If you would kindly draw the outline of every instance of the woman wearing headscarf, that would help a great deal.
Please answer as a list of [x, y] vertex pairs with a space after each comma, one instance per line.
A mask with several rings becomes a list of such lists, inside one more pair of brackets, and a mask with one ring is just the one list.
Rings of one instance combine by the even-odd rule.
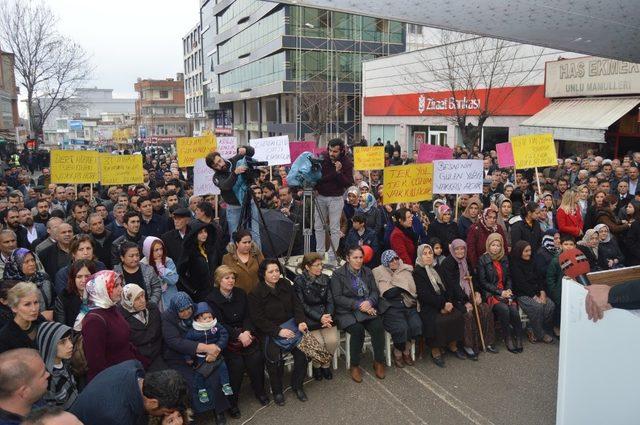
[[546, 280], [546, 273], [553, 257], [557, 255], [560, 249], [560, 233], [555, 229], [549, 229], [544, 234], [541, 241], [541, 245], [532, 257], [533, 257], [533, 262], [535, 266], [535, 271], [542, 280]]
[[191, 394], [193, 411], [198, 415], [214, 409], [216, 413], [216, 423], [227, 423], [223, 412], [229, 408], [229, 403], [223, 391], [217, 367], [205, 380], [206, 384], [206, 398], [200, 398], [198, 392], [199, 388], [195, 388], [195, 370], [185, 362], [185, 357], [193, 357], [198, 353], [206, 354], [216, 358], [220, 355], [224, 347], [220, 347], [215, 344], [206, 344], [187, 339], [186, 334], [192, 328], [194, 312], [194, 303], [187, 293], [179, 291], [171, 298], [169, 306], [162, 314], [162, 330], [164, 345], [164, 359], [168, 367], [179, 372], [187, 382]]
[[382, 237], [384, 229], [383, 228], [383, 218], [380, 211], [377, 207], [377, 204], [374, 195], [370, 193], [362, 193], [360, 197], [360, 204], [356, 211], [356, 214], [364, 216], [366, 221], [365, 223], [367, 228], [374, 230], [375, 234], [380, 238]]
[[436, 221], [432, 223], [429, 229], [429, 236], [438, 238], [443, 244], [443, 255], [449, 255], [449, 246], [453, 240], [460, 237], [459, 233], [458, 226], [452, 219], [452, 212], [450, 207], [446, 204], [442, 204], [437, 207]]
[[213, 288], [213, 277], [215, 270], [220, 264], [222, 260], [224, 239], [218, 232], [219, 228], [217, 228], [212, 224], [197, 222], [191, 225], [189, 233], [185, 237], [183, 243], [184, 249], [177, 266], [179, 275], [182, 278], [181, 283], [193, 299], [197, 302], [204, 301]]
[[53, 308], [54, 298], [52, 284], [46, 272], [38, 270], [37, 266], [35, 253], [25, 248], [18, 248], [13, 250], [5, 264], [3, 279], [30, 282], [36, 285], [39, 290], [40, 312], [47, 320], [52, 320], [53, 316]]
[[598, 260], [600, 268], [606, 270], [624, 267], [624, 261], [625, 259], [622, 251], [619, 246], [615, 236], [610, 233], [607, 225], [603, 224], [597, 224], [594, 228], [598, 233], [599, 238], [598, 253]]
[[[350, 186], [345, 193], [344, 198], [344, 202], [343, 213], [345, 217], [347, 224], [352, 219], [360, 205], [360, 190], [355, 186]], [[349, 226], [349, 224], [346, 225]]]
[[162, 330], [160, 313], [156, 304], [146, 302], [145, 292], [139, 285], [133, 284], [128, 284], [123, 287], [122, 298], [119, 305], [120, 311], [123, 316], [128, 323], [131, 329], [130, 340], [142, 355], [149, 359], [150, 364], [147, 370], [152, 371], [162, 370], [168, 368], [162, 358]]
[[472, 302], [476, 305], [480, 319], [486, 348], [493, 347], [495, 336], [494, 321], [490, 306], [482, 301], [481, 293], [475, 288], [475, 298], [472, 294], [471, 276], [467, 259], [467, 245], [462, 239], [455, 239], [449, 246], [451, 255], [446, 258], [440, 266], [440, 275], [444, 282], [448, 293], [450, 293], [453, 305], [463, 314], [465, 327], [463, 340], [464, 346], [464, 352], [458, 349], [457, 358], [465, 358], [465, 354], [475, 361], [478, 357], [478, 352], [482, 349], [480, 336]]
[[513, 287], [513, 291], [519, 305], [527, 315], [529, 319], [527, 327], [527, 335], [530, 342], [543, 341], [547, 343], [553, 343], [553, 338], [549, 333], [553, 325], [553, 316], [555, 305], [552, 300], [548, 298], [544, 289], [546, 282], [544, 276], [538, 271], [532, 257], [531, 245], [525, 241], [518, 241], [512, 251], [510, 259]]
[[86, 285], [85, 290], [89, 311], [82, 320], [82, 332], [84, 348], [84, 352], [88, 365], [87, 382], [91, 381], [98, 373], [109, 367], [127, 360], [138, 359], [144, 364], [148, 364], [148, 359], [141, 355], [136, 348], [130, 341], [130, 327], [116, 306], [122, 296], [122, 278], [114, 271], [105, 270], [98, 272], [91, 276]]
[[394, 250], [387, 250], [382, 253], [380, 266], [374, 268], [372, 272], [380, 294], [388, 301], [388, 307], [382, 316], [384, 329], [391, 334], [394, 347], [393, 354], [396, 367], [412, 366], [414, 363], [411, 356], [411, 345], [422, 333], [422, 325], [417, 310], [417, 298], [416, 288], [412, 273], [413, 267], [404, 263]]
[[599, 239], [598, 232], [594, 229], [588, 229], [585, 233], [583, 237], [577, 244], [577, 248], [583, 252], [589, 263], [591, 272], [600, 270], [600, 267], [598, 257], [598, 246], [600, 241]]
[[488, 236], [486, 243], [486, 252], [480, 257], [478, 265], [478, 276], [479, 286], [483, 291], [488, 303], [501, 325], [505, 333], [505, 344], [508, 350], [513, 353], [522, 352], [522, 338], [521, 334], [522, 326], [515, 297], [511, 289], [512, 285], [508, 259], [505, 254], [504, 243], [501, 235], [494, 233]]
[[167, 251], [164, 242], [159, 238], [152, 236], [147, 236], [144, 241], [142, 250], [144, 257], [139, 263], [149, 265], [155, 272], [161, 281], [161, 286], [162, 294], [161, 298], [163, 307], [169, 305], [171, 297], [178, 292], [176, 285], [179, 278], [174, 260], [166, 255]]
[[482, 209], [482, 203], [477, 196], [473, 196], [473, 197], [469, 199], [468, 203], [462, 214], [458, 220], [458, 231], [461, 238], [466, 240], [470, 227], [478, 221], [479, 216]]
[[445, 367], [443, 356], [445, 347], [452, 353], [458, 352], [457, 342], [463, 340], [464, 330], [464, 323], [463, 314], [454, 307], [452, 296], [434, 267], [435, 263], [433, 248], [429, 245], [423, 244], [418, 247], [413, 277], [415, 282], [417, 298], [419, 305], [419, 314], [422, 320], [423, 335], [427, 344], [431, 349], [432, 360], [439, 367]]
[[510, 233], [511, 223], [513, 209], [511, 200], [502, 194], [501, 194], [496, 197], [496, 204], [498, 212], [497, 224], [502, 228], [503, 232], [506, 237], [507, 245], [511, 246], [511, 237]]
[[[477, 268], [479, 259], [486, 251], [486, 242], [489, 235], [493, 233], [501, 234], [503, 241], [507, 239], [502, 228], [502, 227], [497, 224], [497, 218], [498, 214], [496, 210], [490, 207], [484, 209], [477, 223], [471, 226], [466, 241], [468, 250], [467, 257], [473, 271]], [[506, 248], [508, 251], [508, 244]]]

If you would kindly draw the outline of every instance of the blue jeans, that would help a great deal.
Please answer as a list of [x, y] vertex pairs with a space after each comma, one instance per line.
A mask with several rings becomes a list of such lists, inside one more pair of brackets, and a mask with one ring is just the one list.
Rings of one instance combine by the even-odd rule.
[[[241, 221], [241, 212], [242, 208], [241, 205], [227, 205], [226, 214], [227, 212], [227, 221], [230, 234], [233, 238], [233, 233], [237, 231]], [[251, 204], [251, 226], [250, 230], [252, 235], [252, 239], [262, 251], [262, 246], [261, 244], [258, 209], [252, 199]]]

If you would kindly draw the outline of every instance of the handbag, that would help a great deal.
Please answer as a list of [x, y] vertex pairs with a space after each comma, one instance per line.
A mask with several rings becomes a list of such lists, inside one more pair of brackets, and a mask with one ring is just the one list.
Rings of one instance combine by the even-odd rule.
[[88, 364], [84, 353], [83, 342], [83, 335], [79, 332], [74, 332], [72, 335], [73, 348], [72, 355], [70, 361], [70, 366], [72, 374], [77, 378], [82, 377], [86, 375], [88, 371]]
[[272, 337], [274, 343], [278, 346], [284, 351], [288, 352], [297, 346], [302, 338], [302, 334], [299, 330], [295, 322], [294, 318], [292, 318], [280, 325], [281, 328], [290, 330], [296, 335], [290, 339], [278, 336], [276, 337]]
[[298, 345], [298, 349], [304, 353], [309, 359], [319, 364], [328, 364], [332, 358], [332, 354], [328, 352], [312, 334], [308, 331], [303, 333], [303, 335]]

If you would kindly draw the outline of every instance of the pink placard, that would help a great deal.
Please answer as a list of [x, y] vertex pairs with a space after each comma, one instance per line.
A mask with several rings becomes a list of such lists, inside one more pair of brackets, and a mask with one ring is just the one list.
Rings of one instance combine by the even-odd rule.
[[513, 151], [511, 143], [508, 142], [504, 143], [500, 143], [495, 145], [498, 159], [498, 163], [501, 168], [511, 167], [515, 166]]
[[436, 160], [447, 160], [453, 158], [453, 151], [450, 147], [432, 145], [428, 144], [421, 144], [419, 148], [417, 163], [430, 163]]
[[314, 148], [312, 151], [313, 154], [316, 155], [322, 155], [326, 153], [326, 149], [324, 148]]
[[306, 151], [311, 152], [316, 148], [316, 143], [313, 141], [294, 141], [289, 143], [289, 146], [291, 162], [292, 164], [300, 155], [300, 154]]

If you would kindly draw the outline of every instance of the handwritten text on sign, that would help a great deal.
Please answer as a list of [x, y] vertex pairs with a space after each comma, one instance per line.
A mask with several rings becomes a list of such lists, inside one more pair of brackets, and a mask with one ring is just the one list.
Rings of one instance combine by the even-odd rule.
[[205, 164], [205, 159], [199, 159], [195, 161], [194, 170], [194, 195], [201, 196], [211, 194], [215, 195], [220, 194], [220, 189], [212, 182], [214, 171]]
[[482, 188], [484, 175], [483, 170], [483, 160], [439, 160], [434, 162], [433, 192], [437, 194], [469, 194], [482, 193]]
[[101, 178], [100, 180], [103, 185], [115, 185], [138, 184], [143, 183], [143, 168], [142, 161], [143, 159], [141, 155], [113, 155], [107, 154], [100, 156], [100, 164]]
[[179, 167], [189, 167], [194, 166], [196, 160], [204, 157], [211, 152], [215, 151], [217, 146], [215, 136], [211, 135], [206, 136], [177, 138], [176, 145]]
[[384, 178], [383, 199], [385, 204], [405, 202], [418, 202], [432, 199], [433, 189], [433, 164], [411, 164], [411, 165], [388, 167], [384, 167]]
[[553, 166], [557, 166], [557, 157], [553, 138], [552, 134], [540, 134], [536, 135], [532, 135], [514, 136], [511, 142], [513, 150], [515, 165], [518, 169], [522, 169], [538, 167]]
[[250, 144], [255, 150], [254, 160], [259, 161], [267, 161], [270, 166], [277, 165], [286, 165], [291, 163], [288, 135], [267, 138], [255, 139], [250, 140]]
[[218, 137], [217, 140], [217, 149], [220, 154], [224, 159], [228, 159], [236, 155], [237, 147], [237, 142], [236, 137]]
[[379, 170], [384, 168], [384, 146], [373, 146], [369, 147], [354, 147], [354, 169], [359, 171], [370, 170]]
[[95, 151], [71, 151], [53, 150], [51, 153], [51, 181], [54, 183], [68, 183], [72, 184], [87, 183], [97, 183], [100, 177], [99, 172], [99, 153]]

